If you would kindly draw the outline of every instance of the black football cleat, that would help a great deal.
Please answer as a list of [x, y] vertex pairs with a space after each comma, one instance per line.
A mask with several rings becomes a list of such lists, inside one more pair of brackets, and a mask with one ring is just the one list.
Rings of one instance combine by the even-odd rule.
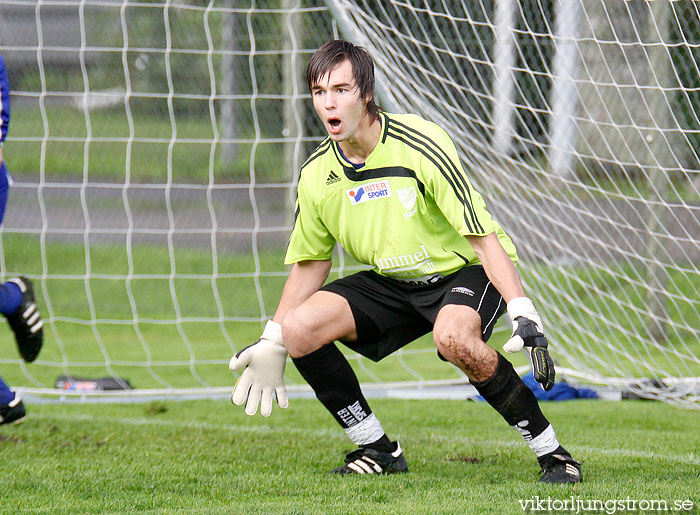
[[392, 442], [396, 444], [396, 450], [393, 452], [382, 452], [374, 449], [361, 447], [347, 454], [344, 465], [332, 470], [331, 473], [335, 473], [340, 475], [357, 474], [382, 474], [401, 473], [409, 471], [401, 448], [398, 442]]
[[7, 424], [18, 424], [24, 421], [26, 413], [23, 403], [19, 395], [15, 393], [15, 399], [7, 405], [0, 405], [0, 425]]
[[33, 362], [37, 357], [43, 345], [43, 321], [36, 305], [35, 300], [32, 282], [28, 279], [24, 277], [18, 277], [7, 280], [9, 282], [14, 283], [20, 288], [22, 295], [22, 301], [17, 311], [10, 315], [5, 315], [13, 332], [14, 332], [20, 355], [27, 362]]
[[572, 483], [579, 483], [582, 479], [581, 468], [581, 464], [560, 447], [558, 450], [538, 458], [542, 471], [542, 475], [539, 481], [545, 483], [557, 484]]

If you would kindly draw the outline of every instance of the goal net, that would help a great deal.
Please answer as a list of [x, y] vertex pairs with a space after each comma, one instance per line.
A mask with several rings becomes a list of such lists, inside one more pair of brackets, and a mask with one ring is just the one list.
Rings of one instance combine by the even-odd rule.
[[639, 395], [698, 407], [700, 377], [700, 178], [698, 152], [698, 44], [700, 40], [700, 16], [696, 2], [610, 2], [598, 0], [503, 0], [496, 2], [393, 2], [381, 4], [340, 0], [335, 10], [351, 38], [371, 48], [390, 87], [385, 93], [396, 109], [416, 111], [450, 129], [492, 211], [518, 245], [526, 289], [541, 311], [560, 371], [580, 380], [621, 387]]
[[[324, 134], [311, 109], [303, 78], [309, 55], [328, 39], [340, 36], [367, 47], [377, 60], [379, 102], [387, 111], [416, 112], [444, 126], [457, 142], [466, 168], [494, 214], [518, 245], [526, 291], [541, 312], [561, 376], [616, 388], [697, 408], [700, 370], [700, 173], [698, 117], [700, 14], [693, 2], [612, 2], [589, 0], [327, 2], [292, 0], [233, 0], [144, 2], [97, 0], [6, 0], [0, 8], [0, 50], [8, 64], [12, 90], [12, 120], [4, 154], [15, 179], [2, 232], [0, 264], [3, 279], [21, 273], [34, 281], [45, 321], [45, 347], [37, 362], [27, 366], [6, 348], [0, 357], [0, 373], [11, 385], [31, 392], [91, 395], [89, 381], [57, 382], [57, 378], [121, 378], [134, 388], [123, 395], [204, 395], [229, 391], [235, 379], [226, 366], [232, 353], [254, 341], [275, 309], [288, 270], [282, 263], [292, 215], [297, 169]], [[348, 352], [363, 385], [383, 389], [464, 382], [464, 375], [438, 359], [427, 336], [376, 365]], [[363, 268], [340, 250], [334, 258], [333, 278]], [[304, 389], [304, 380], [289, 366], [286, 379], [291, 389]], [[496, 348], [509, 332], [505, 321], [492, 336]]]

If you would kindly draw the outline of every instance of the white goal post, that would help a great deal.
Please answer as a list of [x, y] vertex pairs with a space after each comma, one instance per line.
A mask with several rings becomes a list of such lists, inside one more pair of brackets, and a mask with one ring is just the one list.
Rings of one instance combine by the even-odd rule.
[[[57, 376], [125, 378], [134, 388], [119, 395], [207, 395], [229, 391], [234, 379], [225, 366], [232, 353], [253, 341], [275, 309], [287, 269], [282, 265], [299, 165], [324, 135], [309, 105], [303, 73], [310, 54], [326, 40], [340, 36], [367, 47], [376, 59], [379, 102], [386, 110], [418, 113], [446, 127], [457, 144], [471, 179], [518, 247], [526, 289], [543, 317], [561, 378], [613, 387], [697, 409], [700, 405], [700, 227], [700, 12], [695, 2], [577, 0], [423, 1], [278, 0], [142, 1], [120, 0], [5, 0], [0, 7], [0, 52], [8, 63], [14, 108], [4, 155], [15, 179], [2, 231], [0, 269], [3, 279], [21, 273], [34, 281], [45, 322], [46, 345], [36, 363], [27, 366], [6, 347], [0, 355], [0, 376], [30, 393], [77, 393], [55, 388]], [[364, 386], [383, 389], [461, 383], [465, 376], [439, 361], [426, 338], [376, 366], [349, 354]], [[362, 268], [340, 250], [334, 261], [334, 277]], [[304, 389], [304, 381], [288, 366], [287, 379], [292, 389]], [[494, 333], [494, 346], [508, 334], [505, 323]]]

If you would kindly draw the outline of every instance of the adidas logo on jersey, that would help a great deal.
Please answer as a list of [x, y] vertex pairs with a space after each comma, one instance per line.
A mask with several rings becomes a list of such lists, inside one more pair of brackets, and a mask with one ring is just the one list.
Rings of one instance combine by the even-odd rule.
[[341, 180], [339, 176], [333, 171], [331, 170], [326, 181], [326, 185], [330, 185], [340, 181]]

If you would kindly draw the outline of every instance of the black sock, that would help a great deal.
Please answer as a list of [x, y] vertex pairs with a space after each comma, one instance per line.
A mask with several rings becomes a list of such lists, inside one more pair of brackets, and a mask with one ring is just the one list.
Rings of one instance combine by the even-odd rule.
[[538, 457], [538, 461], [541, 463], [546, 459], [554, 454], [567, 456], [571, 456], [569, 452], [564, 448], [560, 445], [555, 450], [544, 455]]
[[345, 429], [355, 425], [369, 416], [372, 412], [361, 390], [356, 376], [347, 360], [334, 344], [330, 343], [311, 353], [300, 358], [291, 358], [295, 365], [301, 374], [314, 391], [317, 398]]
[[472, 384], [491, 406], [505, 419], [507, 423], [519, 430], [526, 440], [533, 439], [542, 433], [550, 424], [541, 411], [534, 393], [523, 383], [522, 379], [518, 376], [510, 362], [498, 352], [498, 363], [497, 368], [493, 376], [485, 381]]
[[390, 441], [390, 440], [385, 433], [380, 439], [376, 441], [369, 444], [362, 445], [360, 447], [369, 448], [382, 452], [392, 452], [396, 451], [397, 447], [396, 443]]

